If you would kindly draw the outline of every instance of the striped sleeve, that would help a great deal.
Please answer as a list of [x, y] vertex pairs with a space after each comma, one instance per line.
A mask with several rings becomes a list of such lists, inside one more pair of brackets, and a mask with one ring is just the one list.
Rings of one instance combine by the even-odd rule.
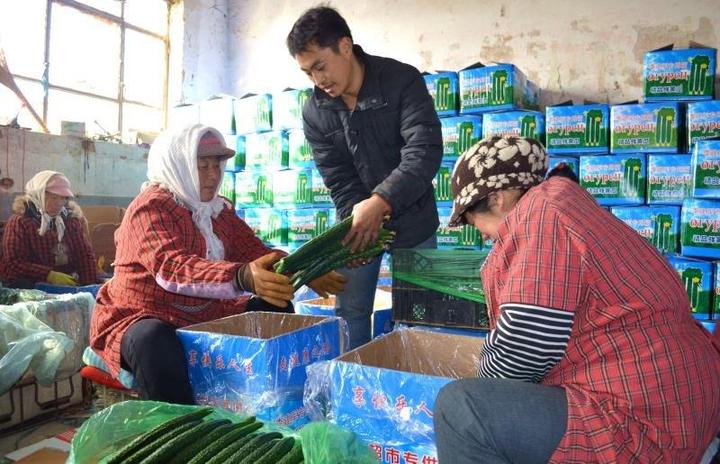
[[538, 382], [561, 360], [565, 353], [572, 329], [574, 313], [569, 311], [522, 304], [501, 304], [501, 313], [496, 326], [486, 341], [480, 361], [478, 373], [479, 377], [502, 378]]

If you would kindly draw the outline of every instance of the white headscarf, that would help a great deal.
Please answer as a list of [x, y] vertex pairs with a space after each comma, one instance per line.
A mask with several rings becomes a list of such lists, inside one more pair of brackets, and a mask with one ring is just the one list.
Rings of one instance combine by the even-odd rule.
[[[179, 131], [165, 131], [155, 140], [149, 151], [147, 175], [148, 181], [143, 184], [142, 191], [152, 185], [157, 185], [169, 191], [186, 207], [192, 212], [192, 220], [206, 241], [206, 258], [210, 260], [223, 260], [225, 256], [225, 250], [222, 242], [213, 231], [211, 219], [217, 217], [228, 204], [224, 199], [218, 196], [219, 184], [211, 201], [203, 202], [200, 197], [200, 186], [197, 163], [197, 147], [201, 137], [208, 132], [212, 132], [222, 141], [223, 137], [216, 129], [197, 124], [184, 128]], [[221, 162], [220, 170], [224, 171], [226, 160]]]
[[25, 186], [25, 193], [26, 197], [35, 207], [41, 215], [41, 224], [38, 230], [38, 234], [43, 237], [49, 228], [52, 222], [57, 232], [58, 243], [60, 243], [64, 237], [65, 225], [62, 215], [62, 211], [53, 217], [45, 212], [45, 191], [47, 184], [53, 176], [62, 174], [54, 171], [47, 170], [39, 172], [28, 181]]

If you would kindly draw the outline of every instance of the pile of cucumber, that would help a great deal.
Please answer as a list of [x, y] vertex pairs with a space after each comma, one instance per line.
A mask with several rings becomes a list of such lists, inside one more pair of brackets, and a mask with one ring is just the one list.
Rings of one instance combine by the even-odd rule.
[[279, 432], [259, 432], [264, 424], [252, 417], [238, 423], [233, 423], [227, 419], [205, 420], [206, 416], [213, 412], [213, 408], [205, 407], [169, 420], [138, 436], [107, 459], [106, 464], [250, 464], [298, 464], [304, 461], [301, 444], [292, 437], [285, 437]]

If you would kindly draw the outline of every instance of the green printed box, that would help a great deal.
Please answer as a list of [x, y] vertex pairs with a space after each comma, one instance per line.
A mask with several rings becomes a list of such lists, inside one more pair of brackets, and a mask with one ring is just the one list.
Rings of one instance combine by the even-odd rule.
[[486, 66], [480, 63], [476, 63], [458, 72], [460, 99], [460, 114], [482, 113], [495, 111], [521, 109], [538, 109], [539, 89], [534, 83], [530, 82], [518, 68], [511, 64], [499, 64]]
[[288, 242], [288, 229], [285, 211], [273, 208], [250, 208], [245, 211], [245, 222], [264, 243], [273, 246], [285, 246]]
[[441, 117], [457, 115], [458, 109], [458, 96], [459, 92], [458, 75], [456, 72], [444, 71], [434, 73], [424, 73], [424, 78], [428, 92], [433, 99], [436, 112]]
[[720, 137], [720, 100], [712, 100], [714, 101], [696, 102], [688, 104], [687, 109], [687, 124], [688, 144], [691, 152], [697, 141], [710, 138]]
[[253, 207], [273, 206], [273, 173], [261, 171], [244, 171], [235, 174], [235, 204], [237, 209]]
[[681, 155], [672, 155], [652, 154], [648, 156], [648, 185], [647, 198], [648, 204], [658, 204], [681, 205], [684, 200], [690, 197], [690, 193], [692, 181], [691, 166], [691, 155], [679, 154]]
[[334, 205], [329, 190], [325, 185], [324, 181], [319, 171], [313, 167], [311, 175], [312, 200], [312, 204], [316, 206], [327, 205]]
[[680, 206], [638, 206], [636, 207], [612, 207], [611, 212], [619, 219], [628, 225], [662, 253], [675, 253], [679, 252], [680, 220]]
[[687, 256], [714, 259], [720, 259], [720, 200], [688, 199], [683, 202], [681, 222], [681, 243], [682, 255]]
[[438, 207], [439, 225], [437, 232], [437, 249], [446, 249], [467, 248], [478, 249], [482, 249], [482, 238], [477, 228], [471, 225], [467, 225], [460, 227], [448, 228], [448, 223], [450, 219], [452, 211], [451, 207]]
[[235, 205], [235, 172], [223, 172], [223, 176], [221, 182], [219, 191], [219, 195], [223, 196], [229, 199], [232, 204]]
[[289, 168], [311, 168], [315, 166], [312, 149], [308, 141], [306, 140], [304, 132], [301, 128], [287, 131], [288, 136], [289, 154]]
[[438, 206], [452, 206], [453, 199], [453, 195], [451, 187], [451, 179], [454, 166], [454, 162], [443, 162], [440, 167], [433, 182], [436, 202]]
[[692, 315], [697, 319], [709, 319], [711, 313], [712, 267], [712, 263], [705, 261], [671, 255], [666, 257], [670, 264], [677, 272], [683, 285], [685, 288], [689, 299]]
[[273, 197], [275, 206], [308, 206], [312, 205], [312, 174], [311, 169], [289, 169], [275, 172], [273, 178]]
[[510, 135], [532, 138], [541, 142], [545, 139], [545, 118], [543, 113], [535, 111], [506, 111], [508, 112], [490, 113], [485, 114], [483, 120], [483, 138]]
[[716, 199], [720, 199], [720, 140], [701, 140], [696, 144], [693, 152], [691, 165], [693, 169], [692, 182], [692, 196], [695, 198]]
[[298, 247], [324, 232], [335, 223], [334, 218], [334, 211], [332, 216], [329, 208], [300, 208], [287, 211], [288, 237], [288, 245], [292, 247]]
[[236, 125], [236, 134], [247, 134], [255, 132], [263, 132], [272, 130], [272, 94], [262, 94], [258, 95], [248, 94], [243, 97], [234, 101], [234, 110]]
[[289, 164], [289, 143], [287, 133], [282, 131], [247, 134], [245, 137], [246, 159], [246, 164], [245, 168], [249, 170], [279, 170], [288, 168]]
[[681, 137], [680, 130], [684, 126], [680, 103], [666, 102], [662, 103], [634, 104], [618, 105], [611, 107], [611, 153], [632, 153], [636, 152], [655, 153], [681, 153]]
[[703, 47], [675, 50], [666, 48], [645, 53], [643, 71], [645, 101], [692, 100], [711, 100], [714, 95], [714, 83], [716, 68], [716, 49]]
[[272, 97], [272, 126], [274, 130], [303, 129], [302, 113], [304, 105], [312, 96], [313, 88], [306, 88], [304, 89], [287, 89], [281, 92], [275, 93]]
[[559, 165], [563, 163], [569, 166], [575, 175], [579, 177], [579, 158], [570, 156], [549, 156], [548, 158], [549, 162], [548, 167], [548, 173], [554, 169]]
[[212, 127], [216, 129], [222, 134], [236, 134], [236, 122], [234, 116], [234, 112], [233, 105], [235, 101], [235, 97], [225, 96], [217, 96], [199, 103], [199, 122], [204, 125]]
[[644, 204], [645, 200], [646, 180], [646, 159], [644, 154], [636, 154], [632, 155], [580, 156], [580, 183], [597, 201], [600, 205], [607, 206]]
[[455, 161], [468, 149], [481, 139], [482, 135], [482, 116], [477, 116], [468, 115], [463, 116], [444, 118], [440, 118], [443, 143], [443, 161]]
[[578, 154], [582, 153], [605, 154], [609, 152], [609, 106], [602, 104], [592, 104], [590, 105], [559, 105], [546, 108], [546, 148], [549, 154]]
[[232, 172], [238, 172], [244, 170], [246, 153], [245, 146], [245, 136], [241, 135], [225, 135], [226, 147], [235, 149], [235, 156], [227, 160], [225, 167], [225, 171]]

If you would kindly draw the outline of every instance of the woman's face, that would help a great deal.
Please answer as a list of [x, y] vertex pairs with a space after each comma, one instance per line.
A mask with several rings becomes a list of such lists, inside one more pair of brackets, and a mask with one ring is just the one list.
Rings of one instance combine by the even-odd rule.
[[66, 204], [69, 198], [46, 191], [45, 194], [45, 213], [51, 216], [55, 216], [61, 212], [62, 209]]
[[198, 169], [200, 189], [199, 193], [201, 201], [206, 202], [211, 201], [216, 194], [217, 190], [222, 178], [221, 165], [222, 162], [221, 157], [213, 156], [206, 156], [198, 158]]

